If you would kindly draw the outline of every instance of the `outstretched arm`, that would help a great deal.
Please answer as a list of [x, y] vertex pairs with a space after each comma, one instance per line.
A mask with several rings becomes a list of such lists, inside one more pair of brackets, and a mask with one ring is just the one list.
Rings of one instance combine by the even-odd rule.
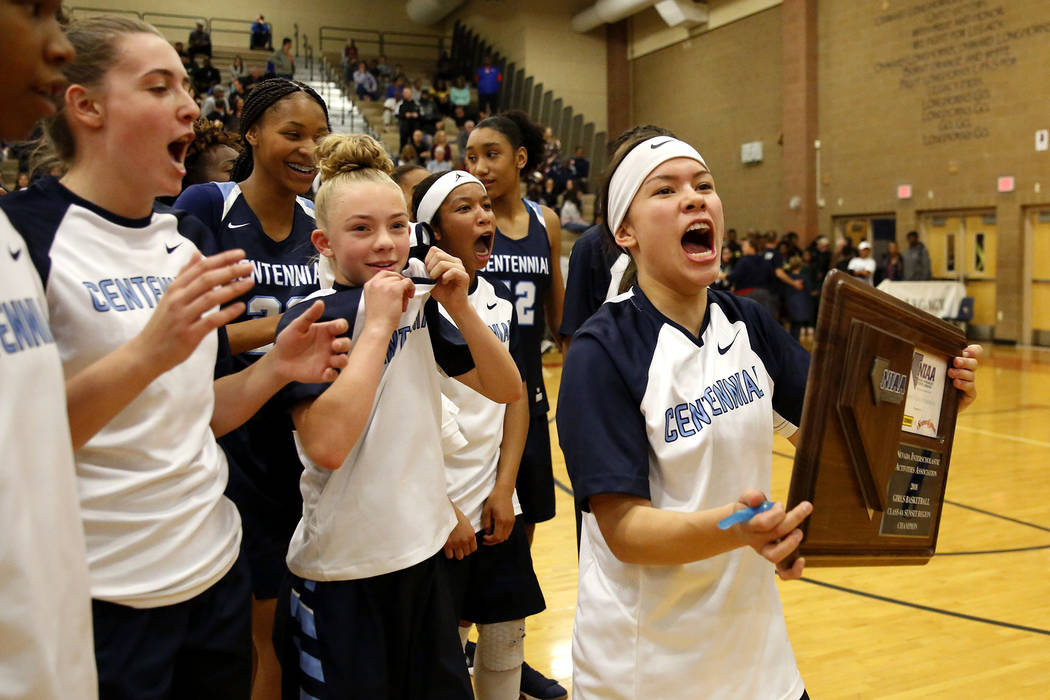
[[346, 367], [329, 387], [315, 399], [301, 403], [292, 410], [292, 417], [304, 450], [314, 463], [324, 468], [333, 470], [340, 467], [365, 429], [383, 369], [391, 337], [408, 300], [414, 294], [414, 285], [410, 280], [396, 273], [383, 271], [367, 282], [364, 291], [367, 313], [364, 328], [356, 339]]
[[67, 408], [74, 450], [81, 447], [139, 395], [155, 378], [184, 361], [196, 348], [204, 337], [243, 313], [244, 303], [236, 303], [212, 313], [208, 312], [248, 291], [254, 283], [245, 277], [251, 273], [251, 263], [243, 262], [244, 250], [232, 250], [207, 258], [197, 255], [183, 268], [165, 292], [145, 327], [132, 339], [66, 380]]
[[[717, 522], [742, 508], [757, 505], [766, 498], [760, 492], [750, 490], [743, 493], [738, 501], [716, 508], [692, 512], [680, 512], [654, 508], [648, 499], [616, 492], [590, 496], [589, 503], [604, 538], [615, 556], [623, 562], [647, 565], [678, 565], [709, 558], [742, 546], [750, 546], [771, 562], [777, 563], [797, 548], [803, 535], [797, 526], [813, 511], [811, 503], [803, 502], [789, 512], [779, 503], [749, 520], [725, 530], [718, 529]], [[805, 562], [793, 569], [780, 574], [785, 577], [798, 577]]]
[[267, 400], [289, 381], [312, 382], [333, 382], [338, 375], [337, 370], [347, 365], [346, 353], [350, 347], [350, 339], [338, 337], [347, 330], [348, 323], [344, 318], [316, 324], [323, 312], [324, 303], [318, 300], [283, 330], [275, 340], [274, 348], [249, 367], [235, 374], [223, 377], [214, 383], [215, 405], [211, 425], [216, 436], [224, 435], [242, 424], [258, 411]]

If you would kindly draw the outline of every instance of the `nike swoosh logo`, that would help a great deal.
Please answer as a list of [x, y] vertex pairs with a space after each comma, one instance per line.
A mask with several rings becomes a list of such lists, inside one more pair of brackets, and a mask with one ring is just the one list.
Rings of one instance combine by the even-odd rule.
[[231, 222], [228, 222], [228, 228], [231, 229], [235, 229], [243, 227], [248, 226], [250, 222], [235, 225]]
[[738, 328], [736, 333], [733, 338], [728, 345], [723, 348], [720, 344], [717, 347], [718, 353], [723, 356], [731, 348], [739, 334], [740, 329]]
[[169, 246], [165, 245], [165, 248], [168, 254], [172, 253], [183, 244], [181, 243], [180, 243], [173, 246]]
[[650, 147], [652, 149], [656, 149], [673, 141], [673, 139], [669, 139], [665, 141], [657, 144], [651, 144]]
[[488, 310], [494, 309], [497, 305], [496, 301], [491, 304], [487, 304], [486, 306]]
[[12, 259], [16, 261], [20, 258], [23, 249], [20, 248], [16, 251], [12, 251], [9, 247], [8, 251]]

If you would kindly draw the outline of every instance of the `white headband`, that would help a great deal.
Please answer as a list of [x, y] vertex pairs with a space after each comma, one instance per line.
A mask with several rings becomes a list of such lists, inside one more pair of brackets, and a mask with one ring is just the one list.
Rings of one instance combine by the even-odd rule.
[[609, 223], [610, 229], [614, 235], [625, 217], [630, 205], [643, 182], [658, 166], [671, 159], [683, 157], [696, 160], [706, 167], [706, 163], [697, 151], [688, 144], [670, 136], [659, 136], [647, 140], [635, 146], [619, 164], [610, 181], [608, 196]]
[[479, 184], [484, 190], [484, 184], [476, 177], [465, 171], [454, 170], [448, 172], [436, 180], [427, 191], [418, 207], [416, 221], [430, 224], [443, 202], [454, 189], [464, 184], [473, 182]]

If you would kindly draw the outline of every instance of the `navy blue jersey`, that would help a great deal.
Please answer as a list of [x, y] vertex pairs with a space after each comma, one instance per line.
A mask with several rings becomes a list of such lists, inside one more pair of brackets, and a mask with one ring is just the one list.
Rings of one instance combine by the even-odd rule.
[[529, 212], [528, 235], [515, 241], [496, 230], [492, 254], [484, 270], [487, 278], [501, 280], [516, 297], [515, 309], [517, 314], [522, 352], [527, 361], [524, 378], [529, 394], [530, 414], [545, 413], [548, 409], [548, 402], [542, 374], [541, 342], [545, 331], [544, 301], [552, 283], [551, 252], [550, 243], [542, 212], [538, 204], [523, 199]]
[[628, 262], [626, 254], [619, 250], [615, 250], [605, 240], [601, 225], [595, 225], [582, 234], [573, 246], [569, 260], [563, 312], [560, 334], [571, 337], [596, 310], [608, 299], [618, 294], [620, 282]]
[[[235, 301], [245, 302], [246, 310], [233, 323], [284, 313], [289, 307], [318, 289], [317, 254], [311, 240], [311, 233], [316, 227], [312, 202], [301, 197], [296, 200], [292, 230], [283, 241], [275, 241], [264, 233], [258, 218], [246, 201], [237, 182], [213, 183], [190, 186], [176, 199], [175, 208], [191, 213], [204, 222], [212, 235], [195, 243], [208, 254], [239, 248], [244, 250], [253, 267], [254, 287]], [[279, 403], [271, 399], [246, 423], [220, 440], [232, 463], [229, 493], [248, 518], [249, 514], [266, 519], [287, 542], [302, 512], [298, 484], [302, 468], [294, 444], [290, 417]], [[235, 356], [227, 373], [243, 370], [266, 352], [269, 345]]]
[[[244, 301], [247, 310], [233, 322], [280, 314], [295, 303], [318, 289], [316, 258], [317, 252], [311, 241], [311, 234], [316, 227], [313, 203], [302, 197], [297, 198], [291, 233], [283, 240], [277, 242], [265, 234], [257, 217], [245, 200], [237, 182], [212, 183], [189, 186], [176, 200], [175, 208], [189, 212], [205, 223], [213, 235], [209, 241], [193, 241], [207, 254], [239, 248], [245, 250], [247, 260], [252, 263], [254, 287], [235, 301]], [[246, 367], [265, 351], [264, 347], [242, 355], [242, 363]]]

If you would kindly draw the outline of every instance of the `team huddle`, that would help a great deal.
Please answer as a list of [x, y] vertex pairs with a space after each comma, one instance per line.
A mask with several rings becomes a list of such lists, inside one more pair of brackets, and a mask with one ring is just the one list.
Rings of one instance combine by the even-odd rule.
[[[257, 84], [245, 103], [233, 180], [182, 187], [184, 160], [198, 115], [179, 56], [155, 28], [134, 19], [99, 17], [58, 28], [56, 3], [28, 16], [14, 0], [2, 0], [4, 40], [20, 32], [38, 64], [25, 85], [4, 86], [5, 101], [32, 103], [3, 117], [4, 138], [23, 137], [39, 116], [65, 172], [0, 200], [0, 233], [5, 251], [0, 287], [5, 516], [11, 525], [4, 562], [0, 695], [13, 697], [248, 698], [265, 686], [287, 698], [518, 698], [523, 671], [526, 619], [546, 607], [530, 551], [534, 526], [554, 517], [554, 482], [540, 346], [546, 329], [562, 329], [562, 308], [595, 296], [562, 282], [558, 217], [520, 195], [522, 177], [543, 160], [542, 131], [522, 113], [495, 115], [476, 125], [466, 146], [466, 170], [430, 175], [404, 195], [385, 149], [369, 136], [330, 134], [325, 101], [307, 86], [280, 77]], [[605, 242], [590, 261], [574, 252], [571, 266], [608, 272], [595, 283], [607, 300], [569, 337], [557, 410], [558, 436], [581, 516], [579, 587], [573, 646], [574, 698], [808, 697], [793, 656], [772, 573], [797, 579], [805, 564], [778, 565], [797, 545], [811, 504], [772, 508], [725, 531], [716, 522], [765, 500], [770, 488], [773, 433], [796, 438], [810, 358], [757, 303], [707, 287], [717, 278], [725, 222], [711, 170], [694, 147], [651, 125], [630, 130], [616, 142], [600, 198]], [[970, 346], [949, 372], [965, 406], [974, 400], [978, 348]], [[472, 625], [478, 629], [471, 681], [463, 648]], [[40, 94], [42, 83], [61, 99], [56, 111]]]

